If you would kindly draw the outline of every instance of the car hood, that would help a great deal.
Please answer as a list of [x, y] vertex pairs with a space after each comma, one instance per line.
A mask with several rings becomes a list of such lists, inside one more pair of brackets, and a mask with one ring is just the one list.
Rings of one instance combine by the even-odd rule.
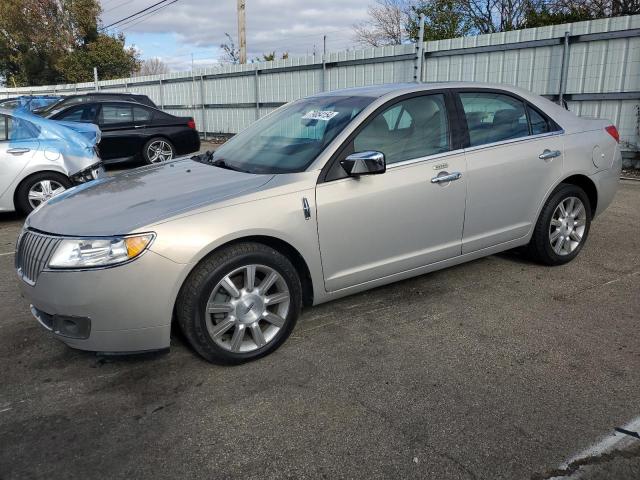
[[272, 179], [274, 175], [257, 175], [224, 169], [185, 158], [163, 164], [140, 168], [111, 177], [102, 178], [73, 188], [53, 198], [34, 211], [26, 220], [26, 226], [48, 233], [77, 236], [103, 236], [125, 234], [140, 228], [188, 211], [255, 191]]

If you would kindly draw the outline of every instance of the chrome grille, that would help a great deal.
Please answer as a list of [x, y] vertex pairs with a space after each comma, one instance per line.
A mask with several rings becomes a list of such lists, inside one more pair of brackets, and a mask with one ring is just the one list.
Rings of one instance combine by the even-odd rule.
[[15, 258], [15, 266], [19, 274], [25, 282], [34, 285], [39, 275], [46, 266], [54, 251], [61, 240], [60, 238], [27, 230], [19, 237]]

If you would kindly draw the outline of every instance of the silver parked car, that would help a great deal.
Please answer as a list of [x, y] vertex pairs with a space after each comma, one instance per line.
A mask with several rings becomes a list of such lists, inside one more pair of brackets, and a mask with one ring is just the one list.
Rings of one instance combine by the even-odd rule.
[[38, 117], [26, 111], [4, 109], [0, 108], [0, 212], [17, 210], [27, 214], [42, 203], [69, 188], [75, 183], [80, 183], [97, 178], [102, 171], [100, 160], [94, 146], [100, 139], [100, 130], [92, 125], [78, 125], [71, 128], [62, 122], [57, 122]]
[[131, 171], [64, 192], [30, 215], [17, 245], [16, 263], [22, 289], [37, 320], [56, 337], [72, 347], [93, 351], [126, 352], [161, 349], [170, 345], [170, 327], [174, 317], [195, 350], [209, 361], [233, 363], [254, 359], [275, 350], [291, 332], [303, 306], [309, 306], [523, 245], [532, 257], [548, 265], [561, 265], [576, 257], [585, 244], [592, 219], [609, 205], [616, 191], [621, 163], [617, 129], [606, 121], [581, 118], [540, 97], [513, 87], [470, 83], [374, 86], [323, 93], [286, 105], [257, 122], [212, 153]]

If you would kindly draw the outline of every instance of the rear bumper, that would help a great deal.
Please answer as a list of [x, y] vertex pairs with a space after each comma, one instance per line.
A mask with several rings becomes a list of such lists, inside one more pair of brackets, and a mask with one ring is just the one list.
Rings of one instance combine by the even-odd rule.
[[199, 134], [197, 130], [191, 130], [186, 132], [175, 139], [174, 145], [176, 149], [176, 155], [185, 155], [191, 153], [196, 152], [200, 149], [201, 143]]
[[[36, 284], [32, 286], [20, 280], [20, 287], [23, 295], [32, 305], [32, 312], [41, 325], [55, 337], [71, 347], [89, 351], [125, 353], [165, 349], [169, 347], [171, 322], [174, 303], [185, 266], [167, 259], [148, 250], [138, 259], [128, 264], [104, 269], [77, 271], [43, 271], [38, 278]], [[72, 327], [67, 329], [64, 325], [65, 321]], [[75, 321], [77, 328], [73, 327]]]

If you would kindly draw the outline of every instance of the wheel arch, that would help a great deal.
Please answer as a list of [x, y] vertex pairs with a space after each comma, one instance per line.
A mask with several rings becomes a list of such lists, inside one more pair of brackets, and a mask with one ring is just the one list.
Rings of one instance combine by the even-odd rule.
[[303, 307], [308, 307], [313, 305], [314, 296], [313, 283], [309, 267], [301, 253], [292, 245], [286, 241], [274, 236], [257, 234], [259, 235], [249, 235], [231, 239], [218, 245], [203, 256], [194, 264], [182, 281], [178, 290], [180, 290], [193, 270], [202, 262], [207, 258], [221, 249], [237, 244], [250, 242], [263, 244], [272, 248], [288, 258], [292, 263], [298, 274], [301, 282]]
[[597, 188], [595, 184], [588, 176], [580, 174], [574, 174], [562, 180], [560, 183], [571, 184], [577, 186], [583, 190], [587, 196], [589, 200], [591, 212], [591, 217], [593, 218], [597, 210], [598, 197], [598, 193]]

